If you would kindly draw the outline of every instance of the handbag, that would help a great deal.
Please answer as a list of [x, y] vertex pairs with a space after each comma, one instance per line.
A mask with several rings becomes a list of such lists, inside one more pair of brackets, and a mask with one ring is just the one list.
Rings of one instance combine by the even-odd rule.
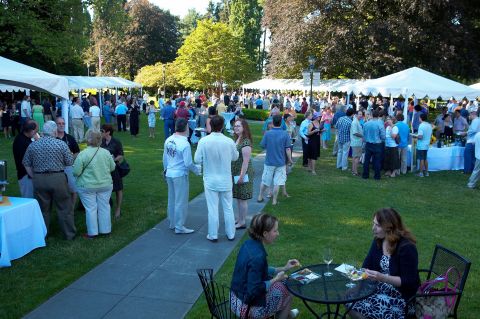
[[130, 171], [130, 166], [126, 160], [124, 160], [119, 164], [117, 166], [119, 173], [120, 177], [122, 178], [128, 175]]
[[[445, 296], [438, 295], [438, 294], [452, 292], [452, 293], [457, 291], [457, 287], [461, 278], [459, 271], [454, 267], [450, 267], [444, 274], [436, 278], [424, 282], [418, 289], [418, 293], [424, 295], [431, 295], [426, 297], [417, 298], [415, 308], [416, 317], [420, 319], [440, 319], [447, 318], [453, 309], [456, 301], [457, 295]], [[452, 288], [449, 285], [449, 277], [453, 274], [457, 276], [455, 283]]]

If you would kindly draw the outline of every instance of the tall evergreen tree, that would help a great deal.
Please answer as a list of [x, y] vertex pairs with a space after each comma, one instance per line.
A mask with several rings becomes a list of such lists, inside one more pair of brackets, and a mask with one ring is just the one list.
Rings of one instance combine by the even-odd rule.
[[261, 37], [261, 21], [263, 13], [262, 7], [259, 5], [258, 0], [231, 0], [229, 5], [230, 7], [229, 24], [234, 34], [239, 37], [247, 53], [252, 61], [258, 61], [260, 39]]

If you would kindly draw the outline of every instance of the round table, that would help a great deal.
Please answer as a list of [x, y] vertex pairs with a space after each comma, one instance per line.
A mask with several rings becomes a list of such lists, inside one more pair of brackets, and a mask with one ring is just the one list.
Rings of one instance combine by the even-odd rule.
[[[321, 277], [307, 284], [303, 284], [296, 280], [289, 277], [286, 284], [288, 290], [295, 296], [301, 299], [307, 307], [316, 318], [321, 318], [325, 317], [332, 318], [346, 318], [346, 316], [356, 302], [366, 298], [374, 293], [378, 283], [371, 280], [365, 280], [355, 281], [355, 287], [351, 288], [345, 286], [350, 280], [340, 272], [334, 270], [339, 264], [330, 264], [329, 270], [334, 274], [329, 277], [323, 275], [327, 270], [327, 264], [318, 264], [305, 267], [322, 276]], [[326, 305], [326, 311], [321, 313], [315, 311], [310, 303], [322, 304]], [[340, 313], [340, 305], [346, 305], [346, 310], [344, 314]]]

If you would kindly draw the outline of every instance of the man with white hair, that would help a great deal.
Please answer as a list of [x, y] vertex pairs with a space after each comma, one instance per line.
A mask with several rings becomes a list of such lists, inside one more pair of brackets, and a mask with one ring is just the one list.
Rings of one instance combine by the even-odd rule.
[[38, 140], [31, 143], [28, 147], [22, 162], [29, 176], [33, 179], [34, 197], [38, 200], [48, 231], [50, 220], [50, 213], [52, 202], [55, 204], [59, 222], [62, 231], [65, 239], [70, 240], [74, 239], [76, 231], [72, 206], [71, 196], [69, 190], [66, 176], [64, 172], [65, 167], [73, 165], [73, 157], [66, 143], [60, 140], [56, 139], [57, 133], [57, 125], [52, 121], [47, 121], [43, 127], [44, 136]]

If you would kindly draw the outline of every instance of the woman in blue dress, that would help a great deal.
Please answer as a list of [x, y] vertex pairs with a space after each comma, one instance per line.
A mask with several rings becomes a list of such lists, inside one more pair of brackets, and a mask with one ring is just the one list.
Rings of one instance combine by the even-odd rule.
[[[385, 319], [402, 319], [406, 317], [405, 311], [406, 303], [416, 292], [420, 283], [418, 272], [418, 256], [415, 237], [405, 226], [398, 212], [392, 208], [382, 208], [374, 214], [372, 230], [374, 237], [369, 253], [363, 263], [363, 267], [369, 278], [378, 282], [377, 291], [371, 296], [354, 304], [350, 314], [352, 318]], [[415, 309], [408, 309], [409, 314], [413, 314]]]

